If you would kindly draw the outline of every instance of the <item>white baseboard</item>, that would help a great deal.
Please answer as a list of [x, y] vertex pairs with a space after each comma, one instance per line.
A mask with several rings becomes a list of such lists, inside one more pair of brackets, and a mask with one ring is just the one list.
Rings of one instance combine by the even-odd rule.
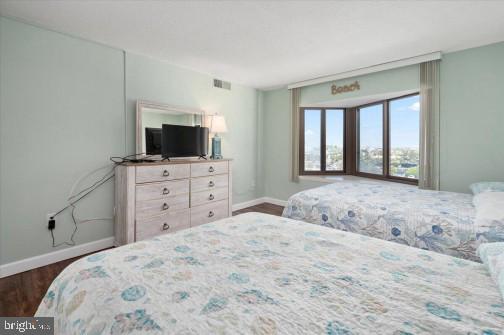
[[0, 266], [0, 278], [6, 277], [12, 275], [50, 264], [60, 261], [96, 251], [112, 247], [114, 244], [114, 237], [107, 238], [63, 249], [37, 256], [5, 264]]
[[262, 198], [257, 198], [252, 200], [236, 204], [233, 205], [232, 210], [234, 211], [253, 206], [263, 203], [271, 203], [280, 206], [285, 206], [287, 202], [287, 201], [277, 199], [268, 197], [260, 197]]
[[[107, 238], [87, 243], [68, 248], [63, 249], [37, 256], [5, 264], [0, 266], [0, 278], [2, 278], [26, 271], [58, 262], [67, 259], [108, 248], [114, 246], [114, 237]], [[249, 207], [263, 203], [270, 203], [281, 206], [285, 206], [287, 202], [283, 200], [267, 197], [262, 197], [233, 205], [233, 211], [239, 210], [244, 208]]]
[[232, 210], [235, 211], [243, 209], [249, 207], [257, 205], [264, 202], [263, 200], [262, 202], [262, 198], [257, 198], [252, 200], [236, 204], [235, 203], [232, 207]]
[[263, 200], [262, 202], [270, 203], [276, 205], [284, 207], [287, 205], [287, 201], [274, 198], [268, 197], [263, 197], [262, 200]]

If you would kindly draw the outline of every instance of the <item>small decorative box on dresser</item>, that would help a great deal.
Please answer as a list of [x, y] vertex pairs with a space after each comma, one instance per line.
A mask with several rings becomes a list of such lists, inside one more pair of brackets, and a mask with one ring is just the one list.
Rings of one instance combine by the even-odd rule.
[[231, 216], [232, 206], [231, 160], [225, 159], [218, 160], [176, 160], [169, 162], [143, 163], [126, 163], [116, 167], [115, 204], [115, 244], [118, 246], [153, 237], [157, 235], [178, 231]]

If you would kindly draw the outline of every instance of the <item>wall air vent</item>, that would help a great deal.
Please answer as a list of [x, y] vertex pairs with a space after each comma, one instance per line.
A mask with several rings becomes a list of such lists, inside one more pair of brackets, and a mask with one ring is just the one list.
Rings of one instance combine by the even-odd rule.
[[214, 87], [219, 88], [225, 89], [227, 90], [231, 90], [231, 84], [232, 83], [217, 79], [215, 79], [213, 80], [214, 84]]

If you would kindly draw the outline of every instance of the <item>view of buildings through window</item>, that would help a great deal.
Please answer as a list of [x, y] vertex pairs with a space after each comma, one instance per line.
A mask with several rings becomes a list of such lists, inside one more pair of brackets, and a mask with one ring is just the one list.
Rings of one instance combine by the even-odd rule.
[[378, 104], [359, 109], [359, 171], [364, 173], [381, 174], [383, 173], [383, 104]]
[[321, 171], [321, 156], [322, 134], [321, 130], [322, 124], [322, 118], [325, 117], [325, 171], [344, 171], [344, 165], [343, 147], [344, 139], [344, 109], [306, 109], [304, 112], [304, 122], [305, 126], [304, 139], [304, 163], [305, 171]]
[[389, 106], [390, 142], [390, 175], [395, 176], [418, 179], [419, 151], [420, 104], [418, 95], [390, 101]]
[[327, 109], [326, 112], [326, 171], [344, 171], [344, 166], [343, 144], [344, 142], [344, 110], [340, 109]]
[[307, 109], [304, 113], [305, 134], [304, 135], [305, 139], [304, 143], [305, 161], [305, 171], [320, 171], [321, 169], [321, 109]]
[[[358, 146], [356, 156], [358, 172], [380, 175], [384, 175], [383, 163], [384, 155], [388, 151], [389, 157], [388, 176], [418, 179], [419, 149], [419, 117], [420, 104], [418, 95], [409, 96], [358, 108], [357, 127], [355, 131]], [[313, 109], [304, 109], [304, 171], [311, 172], [331, 172], [344, 170], [345, 116], [344, 109]], [[322, 140], [325, 136], [325, 169], [322, 165], [321, 158]], [[388, 106], [388, 135], [385, 132], [383, 113], [387, 112]], [[389, 142], [388, 150], [384, 148], [384, 136], [388, 136]]]

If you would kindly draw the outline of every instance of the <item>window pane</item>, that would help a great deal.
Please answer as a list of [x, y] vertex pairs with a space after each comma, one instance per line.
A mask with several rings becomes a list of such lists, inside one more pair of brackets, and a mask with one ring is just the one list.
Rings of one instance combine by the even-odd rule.
[[304, 124], [305, 128], [304, 139], [305, 144], [304, 146], [305, 158], [304, 163], [305, 171], [320, 171], [321, 159], [320, 155], [321, 147], [320, 149], [321, 139], [321, 110], [305, 110], [304, 117]]
[[390, 175], [415, 179], [418, 179], [419, 151], [419, 111], [420, 109], [419, 96], [417, 95], [401, 99], [391, 101], [389, 106], [390, 110]]
[[343, 171], [343, 156], [344, 152], [343, 146], [344, 140], [344, 111], [340, 109], [328, 110], [326, 112], [326, 171]]
[[359, 171], [362, 172], [376, 174], [383, 174], [383, 105], [379, 104], [359, 109]]

